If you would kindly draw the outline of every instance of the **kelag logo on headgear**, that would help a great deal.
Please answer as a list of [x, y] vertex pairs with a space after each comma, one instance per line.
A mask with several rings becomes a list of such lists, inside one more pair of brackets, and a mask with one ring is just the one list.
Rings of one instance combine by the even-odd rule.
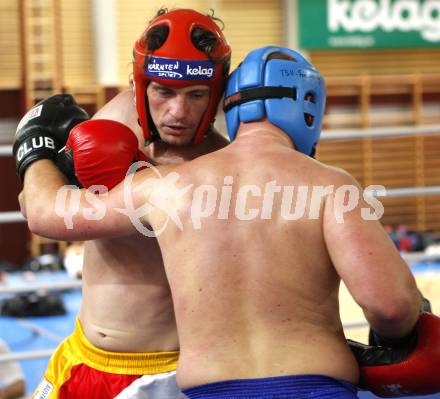
[[210, 80], [214, 74], [214, 64], [208, 60], [195, 60], [197, 61], [180, 60], [157, 57], [149, 57], [148, 62], [145, 67], [145, 73], [150, 76], [160, 78], [178, 80]]

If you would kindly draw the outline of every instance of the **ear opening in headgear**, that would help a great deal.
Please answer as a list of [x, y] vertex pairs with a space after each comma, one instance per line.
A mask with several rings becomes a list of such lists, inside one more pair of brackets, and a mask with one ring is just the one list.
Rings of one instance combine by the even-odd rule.
[[217, 37], [214, 32], [198, 27], [197, 27], [192, 30], [191, 35], [191, 40], [193, 45], [199, 50], [205, 53], [210, 59], [210, 53], [213, 52], [217, 43]]
[[[313, 126], [314, 121], [314, 117], [312, 114], [308, 113], [304, 113], [304, 119], [307, 126], [309, 127]], [[310, 92], [307, 92], [304, 96], [304, 101], [313, 103], [314, 105], [316, 102], [316, 98], [314, 94]]]
[[316, 103], [316, 99], [314, 94], [310, 92], [307, 92], [304, 96], [304, 100], [310, 102], [314, 103], [314, 104]]
[[304, 118], [305, 122], [308, 127], [312, 127], [313, 125], [314, 119], [313, 115], [312, 115], [308, 113], [304, 113]]
[[169, 34], [169, 26], [166, 24], [160, 24], [152, 27], [147, 32], [145, 36], [145, 46], [149, 51], [153, 51], [159, 49], [165, 42]]

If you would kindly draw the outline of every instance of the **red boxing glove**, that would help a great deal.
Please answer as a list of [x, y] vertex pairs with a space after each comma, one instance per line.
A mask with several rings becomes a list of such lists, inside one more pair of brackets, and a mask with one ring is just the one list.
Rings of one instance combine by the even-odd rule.
[[72, 181], [72, 169], [77, 180], [82, 186], [87, 188], [93, 185], [104, 185], [110, 190], [125, 178], [127, 171], [133, 162], [144, 158], [138, 148], [138, 141], [136, 136], [125, 124], [110, 120], [97, 120], [85, 121], [77, 125], [71, 130], [65, 148], [64, 154], [66, 167], [61, 169]]
[[421, 313], [415, 333], [416, 344], [408, 351], [404, 346], [400, 349], [365, 345], [351, 341], [347, 341], [359, 364], [361, 373], [360, 386], [382, 397], [394, 397], [431, 394], [440, 392], [440, 318], [430, 313]]

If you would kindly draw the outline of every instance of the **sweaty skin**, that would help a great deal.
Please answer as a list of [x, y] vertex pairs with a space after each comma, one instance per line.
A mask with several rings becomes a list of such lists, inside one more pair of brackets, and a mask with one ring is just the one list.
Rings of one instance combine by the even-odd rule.
[[[83, 297], [79, 316], [86, 336], [92, 344], [104, 350], [122, 352], [141, 352], [174, 351], [179, 348], [174, 315], [169, 287], [164, 270], [160, 249], [155, 238], [150, 238], [137, 234], [113, 239], [100, 239], [85, 242], [83, 277]], [[125, 124], [135, 132], [139, 140], [139, 146], [152, 164], [179, 163], [220, 148], [228, 142], [217, 132], [211, 134], [197, 147], [172, 147], [157, 142], [145, 147], [141, 128], [138, 123], [131, 89], [119, 94], [94, 116], [93, 119], [113, 119]]]
[[[159, 167], [163, 177], [172, 172], [178, 172], [177, 190], [192, 184], [193, 188], [181, 196], [172, 196], [172, 185], [155, 192], [154, 185], [146, 180], [156, 177], [150, 169], [143, 170], [134, 177], [133, 193], [135, 208], [157, 197], [163, 201], [172, 201], [183, 228], [170, 221], [158, 239], [173, 297], [174, 309], [179, 330], [180, 354], [177, 375], [179, 385], [183, 388], [224, 380], [302, 374], [321, 374], [356, 383], [358, 379], [358, 366], [346, 342], [339, 313], [338, 290], [342, 278], [356, 302], [361, 306], [370, 325], [377, 333], [389, 337], [403, 337], [415, 326], [420, 308], [420, 296], [410, 270], [377, 220], [364, 220], [361, 216], [361, 208], [372, 209], [362, 199], [352, 211], [344, 213], [344, 223], [339, 223], [334, 210], [338, 208], [335, 193], [324, 194], [318, 202], [318, 211], [313, 218], [308, 216], [312, 207], [310, 199], [305, 204], [305, 217], [289, 220], [281, 216], [282, 192], [274, 192], [272, 206], [263, 207], [265, 186], [274, 180], [277, 186], [295, 188], [292, 202], [287, 211], [294, 212], [297, 187], [358, 185], [355, 179], [343, 171], [320, 163], [294, 150], [288, 137], [267, 121], [242, 125], [236, 140], [221, 150], [178, 165]], [[67, 231], [63, 221], [49, 207], [35, 206], [42, 203], [54, 203], [57, 190], [64, 184], [60, 173], [49, 160], [33, 162], [25, 175], [30, 178], [28, 190], [34, 185], [40, 187], [36, 201], [29, 202], [27, 212], [30, 229], [38, 234], [88, 238], [126, 234], [134, 229], [129, 219], [114, 209], [124, 207], [122, 183], [115, 187], [103, 201], [109, 211], [100, 222], [85, 220], [80, 213], [72, 219], [76, 229]], [[200, 219], [200, 226], [194, 225], [193, 198], [196, 188], [208, 186], [217, 193], [214, 212]], [[158, 209], [146, 215], [142, 221], [159, 231], [169, 216]], [[226, 176], [233, 177], [231, 200], [223, 203], [220, 217], [221, 194]], [[242, 188], [247, 187], [248, 195], [239, 200]], [[256, 217], [246, 217], [254, 209], [258, 211]], [[144, 247], [144, 256], [148, 256], [148, 249]], [[51, 183], [43, 185], [48, 177]], [[87, 208], [87, 201], [80, 205]]]

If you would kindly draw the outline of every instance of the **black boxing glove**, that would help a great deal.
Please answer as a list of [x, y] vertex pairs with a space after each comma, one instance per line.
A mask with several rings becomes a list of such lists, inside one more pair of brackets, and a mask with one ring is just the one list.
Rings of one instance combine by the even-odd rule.
[[415, 346], [417, 342], [416, 328], [414, 328], [410, 333], [403, 337], [397, 338], [390, 338], [384, 337], [378, 334], [374, 331], [370, 329], [369, 334], [369, 346], [377, 346], [390, 349], [397, 351], [401, 350], [411, 352]]
[[425, 298], [421, 292], [420, 290], [419, 292], [421, 296], [421, 312], [425, 312], [432, 313], [432, 310], [430, 301], [426, 298]]
[[66, 143], [70, 130], [77, 124], [89, 119], [87, 112], [79, 106], [71, 95], [67, 94], [56, 94], [41, 101], [29, 110], [21, 120], [17, 128], [13, 145], [13, 153], [16, 159], [16, 164], [17, 172], [22, 180], [28, 166], [33, 162], [40, 159], [48, 159], [55, 160], [58, 152]]

